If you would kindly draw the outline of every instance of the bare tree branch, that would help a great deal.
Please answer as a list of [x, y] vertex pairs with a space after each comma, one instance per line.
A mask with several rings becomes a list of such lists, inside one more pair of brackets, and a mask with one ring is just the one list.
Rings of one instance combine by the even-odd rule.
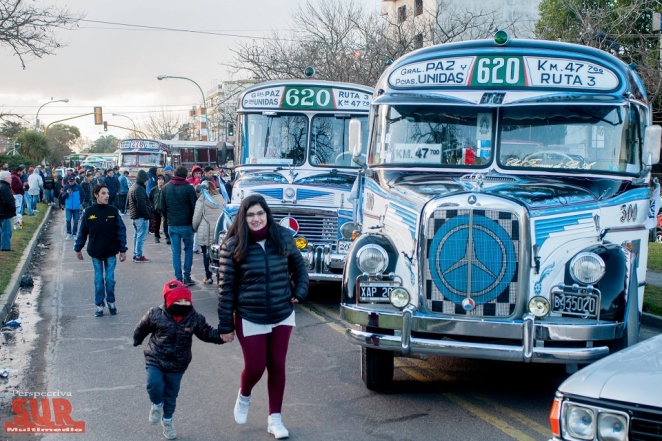
[[66, 9], [51, 7], [40, 8], [33, 2], [25, 2], [21, 0], [0, 0], [0, 44], [10, 47], [20, 60], [22, 67], [26, 69], [25, 58], [29, 55], [40, 58], [46, 55], [52, 55], [56, 49], [64, 45], [55, 37], [55, 29], [75, 29], [82, 16], [72, 14]]

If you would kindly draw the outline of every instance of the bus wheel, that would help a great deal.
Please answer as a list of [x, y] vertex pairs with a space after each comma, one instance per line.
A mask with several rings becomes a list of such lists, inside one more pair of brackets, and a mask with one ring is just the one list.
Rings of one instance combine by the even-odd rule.
[[361, 347], [361, 368], [362, 380], [367, 388], [374, 391], [384, 391], [391, 383], [393, 378], [394, 368], [394, 353], [390, 351]]

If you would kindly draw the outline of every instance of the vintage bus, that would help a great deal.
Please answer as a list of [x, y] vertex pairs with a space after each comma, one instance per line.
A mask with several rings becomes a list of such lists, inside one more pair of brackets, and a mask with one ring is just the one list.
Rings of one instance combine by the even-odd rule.
[[67, 168], [76, 168], [82, 165], [88, 156], [87, 154], [73, 154], [64, 157], [62, 163], [63, 166]]
[[[363, 122], [367, 132], [367, 118], [372, 89], [361, 85], [346, 83], [310, 80], [288, 81], [282, 80], [262, 83], [247, 88], [240, 97], [238, 103], [237, 138], [234, 154], [234, 182], [228, 212], [234, 213], [243, 199], [254, 192], [264, 196], [278, 222], [292, 231], [308, 265], [311, 280], [340, 281], [346, 255], [355, 232], [354, 213], [355, 204], [349, 198], [360, 165], [352, 160], [348, 142], [349, 122], [352, 117]], [[365, 155], [357, 160], [365, 162]]]
[[175, 168], [180, 165], [184, 166], [190, 171], [194, 165], [198, 165], [202, 167], [210, 166], [217, 167], [225, 164], [219, 164], [220, 157], [219, 150], [224, 147], [218, 143], [206, 141], [190, 141], [168, 140], [162, 140], [161, 142], [167, 145], [170, 151], [171, 161], [171, 166]]
[[[570, 371], [638, 341], [648, 255], [648, 228], [653, 228], [658, 207], [651, 203], [650, 169], [659, 162], [661, 127], [652, 125], [651, 109], [641, 80], [634, 67], [607, 53], [585, 46], [545, 41], [511, 40], [500, 30], [494, 40], [468, 41], [423, 48], [399, 58], [380, 78], [372, 104], [366, 168], [359, 181], [361, 235], [354, 242], [347, 257], [342, 286], [341, 315], [350, 325], [346, 336], [362, 349], [361, 374], [368, 389], [380, 390], [388, 386], [394, 375], [394, 355], [415, 356], [423, 354], [484, 359], [565, 364]], [[350, 143], [357, 143], [364, 121], [352, 121]]]
[[141, 139], [129, 139], [120, 141], [118, 165], [122, 174], [125, 170], [129, 172], [129, 179], [134, 181], [140, 169], [147, 171], [152, 167], [156, 167], [161, 172], [165, 166], [170, 164], [170, 151], [169, 146], [159, 140]]
[[111, 154], [100, 154], [92, 153], [80, 164], [86, 169], [90, 169], [94, 170], [99, 169], [107, 169], [112, 168], [118, 164], [119, 156], [119, 150], [115, 153]]

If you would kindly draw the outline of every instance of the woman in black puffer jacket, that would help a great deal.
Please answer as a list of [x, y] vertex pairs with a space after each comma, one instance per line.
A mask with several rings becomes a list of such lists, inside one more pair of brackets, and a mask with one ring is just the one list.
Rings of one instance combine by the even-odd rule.
[[267, 368], [269, 403], [268, 431], [278, 439], [290, 436], [281, 421], [281, 411], [285, 385], [285, 364], [290, 335], [295, 324], [294, 303], [304, 300], [308, 292], [309, 280], [306, 265], [290, 231], [276, 224], [264, 198], [259, 195], [251, 195], [243, 200], [233, 223], [229, 229], [220, 251], [219, 298], [219, 332], [224, 342], [231, 342], [236, 331], [244, 356], [244, 369], [241, 376], [241, 384], [234, 410], [235, 421], [239, 424], [246, 424], [252, 390]]

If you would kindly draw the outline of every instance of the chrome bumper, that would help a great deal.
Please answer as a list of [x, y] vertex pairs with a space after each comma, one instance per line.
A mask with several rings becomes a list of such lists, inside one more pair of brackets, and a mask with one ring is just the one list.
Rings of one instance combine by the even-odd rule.
[[[568, 363], [590, 363], [610, 354], [607, 346], [575, 348], [544, 347], [535, 345], [542, 340], [556, 341], [579, 342], [614, 339], [623, 324], [617, 323], [577, 324], [567, 325], [536, 320], [534, 316], [526, 315], [521, 321], [499, 322], [474, 321], [463, 319], [451, 319], [417, 315], [413, 307], [397, 313], [364, 310], [353, 306], [341, 305], [341, 316], [350, 323], [387, 330], [392, 328], [399, 335], [350, 329], [346, 331], [347, 338], [353, 343], [361, 346], [409, 354], [422, 353], [447, 356], [496, 360], [567, 364]], [[463, 336], [521, 340], [521, 345], [482, 343], [471, 341], [460, 341]], [[448, 336], [452, 339], [439, 339], [412, 337], [412, 331], [434, 333], [435, 331]]]

